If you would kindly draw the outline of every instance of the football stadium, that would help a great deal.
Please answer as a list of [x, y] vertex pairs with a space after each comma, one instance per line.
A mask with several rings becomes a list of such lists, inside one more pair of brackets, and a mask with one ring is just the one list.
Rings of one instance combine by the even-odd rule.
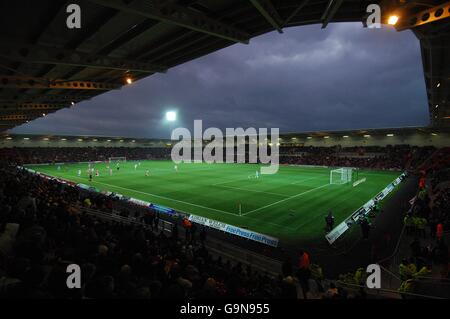
[[[329, 168], [318, 168], [289, 166], [281, 168], [277, 174], [261, 177], [256, 180], [255, 173], [259, 168], [251, 164], [184, 164], [178, 166], [178, 172], [174, 171], [172, 161], [133, 161], [119, 165], [121, 171], [110, 176], [107, 170], [108, 164], [102, 163], [93, 167], [99, 170], [99, 176], [89, 182], [88, 176], [77, 176], [77, 171], [86, 171], [86, 164], [71, 164], [40, 166], [30, 166], [29, 168], [40, 173], [96, 188], [100, 191], [110, 191], [191, 214], [197, 215], [266, 234], [282, 237], [287, 240], [297, 238], [322, 240], [323, 212], [333, 210], [337, 224], [343, 221], [351, 214], [371, 199], [402, 174], [397, 171], [358, 171], [359, 178], [366, 183], [358, 187], [352, 187], [351, 183], [341, 184], [340, 172], [333, 173]], [[146, 171], [150, 172], [149, 176], [145, 176]], [[139, 165], [135, 171], [134, 164]]]
[[[269, 314], [274, 300], [329, 299], [446, 299], [450, 297], [449, 256], [450, 196], [450, 2], [435, 0], [234, 0], [168, 1], [116, 0], [42, 1], [20, 0], [0, 3], [0, 299], [138, 299], [183, 301], [170, 309], [177, 315]], [[258, 302], [232, 303], [214, 308], [195, 306], [205, 299], [254, 300]]]

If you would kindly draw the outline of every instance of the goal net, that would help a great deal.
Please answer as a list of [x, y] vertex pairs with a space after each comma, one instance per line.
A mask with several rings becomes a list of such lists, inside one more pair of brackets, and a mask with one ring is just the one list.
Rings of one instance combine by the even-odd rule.
[[345, 184], [352, 181], [352, 168], [338, 168], [340, 169], [335, 169], [330, 171], [330, 184]]
[[110, 157], [109, 159], [109, 163], [125, 162], [126, 162], [126, 157]]

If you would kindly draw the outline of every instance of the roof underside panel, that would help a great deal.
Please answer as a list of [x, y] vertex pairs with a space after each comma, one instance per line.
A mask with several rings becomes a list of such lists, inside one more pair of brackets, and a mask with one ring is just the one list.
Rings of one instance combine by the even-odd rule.
[[[142, 0], [78, 0], [82, 16], [82, 29], [67, 29], [66, 24], [66, 7], [72, 1], [54, 0], [18, 0], [0, 2], [0, 109], [0, 131], [22, 124], [43, 115], [93, 97], [108, 90], [125, 85], [125, 77], [131, 77], [135, 81], [239, 42], [247, 43], [253, 37], [275, 30], [282, 32], [283, 28], [319, 23], [324, 27], [330, 22], [364, 22], [367, 16], [366, 9], [370, 3], [379, 3], [385, 12], [401, 10], [403, 16], [419, 13], [433, 6], [445, 6], [446, 1], [428, 1], [429, 6], [408, 2], [399, 7], [399, 1], [393, 0], [201, 0], [156, 1]], [[412, 28], [421, 42], [425, 80], [429, 102], [431, 124], [438, 126], [448, 125], [448, 111], [450, 67], [448, 62], [450, 30], [449, 18]]]

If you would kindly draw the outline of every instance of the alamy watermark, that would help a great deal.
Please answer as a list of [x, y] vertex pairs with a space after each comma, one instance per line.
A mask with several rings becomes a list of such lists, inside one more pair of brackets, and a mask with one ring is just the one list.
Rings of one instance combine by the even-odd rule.
[[[366, 271], [368, 275], [366, 279], [366, 287], [370, 289], [381, 289], [381, 267], [377, 264], [371, 264], [367, 266]], [[66, 284], [69, 289], [81, 289], [81, 267], [77, 264], [71, 264], [67, 266], [66, 272], [70, 274], [66, 280]]]
[[81, 269], [79, 265], [77, 264], [69, 264], [66, 269], [66, 273], [67, 273], [71, 274], [67, 277], [66, 282], [66, 284], [69, 289], [73, 289], [75, 288], [80, 289], [81, 287]]
[[67, 28], [72, 29], [80, 29], [81, 27], [81, 7], [77, 4], [69, 4], [66, 8], [66, 13], [70, 13], [69, 14], [66, 19], [66, 24]]
[[257, 129], [251, 127], [244, 130], [243, 128], [226, 128], [225, 134], [218, 128], [211, 127], [203, 131], [203, 125], [202, 120], [194, 120], [194, 134], [192, 134], [187, 128], [177, 128], [172, 131], [171, 139], [179, 141], [172, 148], [171, 155], [172, 161], [177, 164], [182, 162], [189, 163], [252, 163], [269, 164], [261, 167], [261, 174], [274, 174], [278, 172], [279, 166], [279, 128], [270, 128], [270, 136], [267, 128], [261, 128]]
[[367, 6], [366, 11], [369, 14], [366, 19], [366, 23], [365, 23], [368, 28], [381, 28], [381, 7], [377, 4], [371, 4]]
[[372, 289], [380, 289], [381, 287], [381, 269], [379, 265], [377, 264], [371, 264], [367, 266], [366, 271], [366, 272], [369, 273], [368, 277], [366, 279], [366, 284], [367, 288]]
[[[66, 8], [66, 13], [70, 14], [66, 17], [66, 25], [68, 29], [81, 29], [81, 7], [77, 4], [69, 4]], [[381, 28], [381, 7], [377, 4], [369, 4], [366, 9], [366, 13], [370, 14], [366, 17], [365, 25], [369, 28]]]

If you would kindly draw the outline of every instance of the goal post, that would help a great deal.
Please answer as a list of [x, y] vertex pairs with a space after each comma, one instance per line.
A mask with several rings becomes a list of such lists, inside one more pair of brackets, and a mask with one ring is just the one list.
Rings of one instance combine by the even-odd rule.
[[334, 169], [330, 171], [330, 184], [336, 184], [340, 185], [341, 184], [345, 184], [351, 182], [352, 180], [353, 169], [351, 168], [341, 168], [337, 169]]
[[110, 163], [125, 162], [126, 162], [126, 157], [110, 157], [108, 158], [109, 162]]

